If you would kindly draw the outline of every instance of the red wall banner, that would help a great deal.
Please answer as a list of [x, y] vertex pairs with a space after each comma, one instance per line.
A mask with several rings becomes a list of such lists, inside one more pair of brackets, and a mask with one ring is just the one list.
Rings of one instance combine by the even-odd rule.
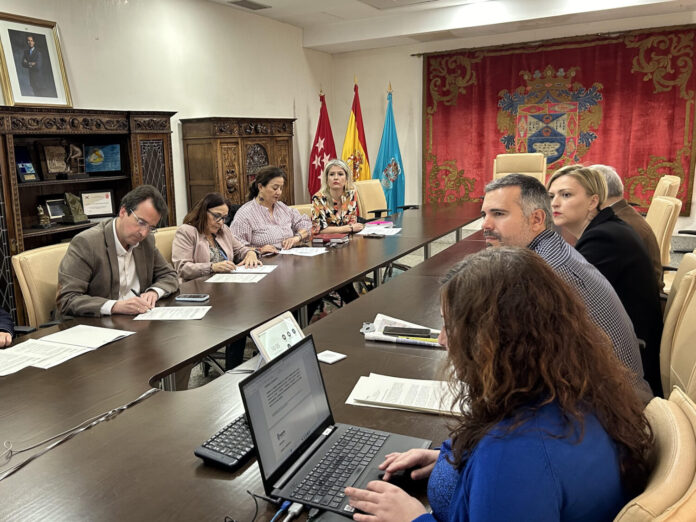
[[659, 177], [666, 174], [677, 175], [683, 180], [677, 196], [684, 202], [682, 214], [689, 215], [696, 155], [694, 149], [694, 129], [696, 77], [693, 71], [695, 26], [549, 41], [534, 45], [528, 44], [430, 54], [424, 58], [423, 178], [423, 202], [464, 201], [481, 198], [485, 184], [492, 179], [493, 160], [497, 154], [508, 152], [542, 152], [546, 155], [548, 175], [564, 165], [601, 163], [613, 166], [624, 180], [626, 200], [646, 210]]

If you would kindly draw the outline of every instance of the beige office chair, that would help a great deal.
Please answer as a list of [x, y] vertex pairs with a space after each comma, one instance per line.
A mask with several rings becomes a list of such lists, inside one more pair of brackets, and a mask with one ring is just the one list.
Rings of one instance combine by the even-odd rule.
[[51, 320], [51, 311], [56, 308], [56, 300], [58, 280], [58, 267], [66, 252], [69, 245], [67, 242], [25, 251], [12, 257], [12, 265], [20, 287], [27, 314], [29, 325], [36, 328]]
[[663, 391], [667, 394], [671, 386], [671, 364], [675, 334], [678, 326], [682, 326], [681, 318], [683, 314], [685, 303], [692, 299], [692, 295], [696, 290], [696, 270], [681, 275], [678, 286], [674, 288], [670, 294], [665, 312], [663, 329], [660, 347], [660, 368]]
[[369, 220], [380, 216], [388, 211], [388, 207], [381, 183], [378, 179], [369, 180], [355, 181], [355, 186], [357, 194], [358, 211], [361, 218]]
[[663, 275], [664, 284], [664, 288], [663, 292], [668, 295], [664, 313], [665, 318], [667, 315], [673, 299], [673, 293], [677, 290], [682, 279], [686, 273], [696, 269], [696, 252], [692, 252], [684, 255], [676, 271], [665, 271]]
[[172, 246], [175, 234], [178, 227], [176, 226], [170, 226], [172, 227], [159, 228], [154, 235], [156, 248], [157, 248], [168, 263], [172, 265]]
[[684, 413], [676, 403], [659, 398], [655, 398], [646, 406], [645, 413], [655, 437], [655, 445], [653, 449], [654, 466], [650, 474], [647, 487], [644, 492], [630, 501], [613, 520], [624, 522], [651, 521], [662, 515], [682, 498], [691, 485], [696, 471], [696, 437], [689, 421]]
[[681, 200], [673, 197], [662, 196], [654, 197], [650, 205], [646, 216], [646, 220], [651, 227], [657, 240], [660, 249], [662, 265], [665, 266], [669, 265], [670, 261], [671, 240], [680, 210], [682, 205]]
[[[669, 366], [669, 386], [667, 390], [674, 386], [679, 386], [692, 400], [696, 400], [696, 284], [693, 280], [695, 275], [693, 271], [685, 275], [680, 285], [678, 294], [684, 293], [684, 301], [679, 313], [675, 315], [675, 323]], [[679, 297], [678, 295], [672, 306], [672, 310], [677, 306]]]
[[[661, 522], [692, 522], [696, 516], [696, 475], [687, 491], [678, 502], [671, 507], [661, 516], [657, 520]], [[670, 396], [669, 401], [675, 403], [682, 411], [689, 421], [693, 430], [696, 434], [696, 405], [680, 388], [675, 387]]]
[[498, 154], [494, 160], [493, 171], [493, 180], [497, 179], [512, 173], [517, 173], [532, 176], [539, 180], [542, 184], [546, 185], [546, 157], [541, 153], [512, 153], [508, 154]]
[[312, 218], [312, 204], [300, 204], [296, 205], [292, 205], [291, 207], [297, 209], [300, 213], [309, 217]]
[[654, 191], [653, 198], [661, 196], [676, 197], [681, 184], [681, 180], [678, 176], [670, 175], [663, 175], [659, 180]]

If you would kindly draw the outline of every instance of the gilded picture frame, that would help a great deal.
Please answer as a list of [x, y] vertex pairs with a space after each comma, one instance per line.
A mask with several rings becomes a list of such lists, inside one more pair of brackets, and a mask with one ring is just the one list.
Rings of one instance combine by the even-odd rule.
[[5, 104], [11, 106], [47, 106], [72, 107], [72, 101], [64, 65], [57, 26], [55, 22], [48, 21], [0, 12], [0, 83], [2, 88]]

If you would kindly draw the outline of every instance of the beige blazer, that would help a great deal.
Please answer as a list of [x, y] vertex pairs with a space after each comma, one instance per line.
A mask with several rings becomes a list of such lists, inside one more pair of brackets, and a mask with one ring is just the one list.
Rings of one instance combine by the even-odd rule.
[[[210, 260], [210, 254], [209, 245], [205, 235], [200, 233], [196, 228], [190, 225], [184, 224], [177, 229], [172, 246], [172, 262], [181, 282], [212, 274], [212, 264]], [[233, 234], [227, 226], [222, 226], [215, 239], [230, 260], [238, 264], [252, 248], [243, 245]]]
[[[73, 238], [63, 259], [59, 265], [57, 299], [58, 312], [62, 315], [85, 316], [99, 317], [101, 308], [107, 300], [119, 299], [119, 282], [118, 261], [112, 225], [113, 220], [108, 220], [82, 232]], [[162, 290], [167, 295], [178, 290], [178, 281], [174, 270], [155, 247], [154, 237], [151, 233], [133, 251], [133, 259], [136, 265], [136, 272], [142, 292], [154, 286]]]

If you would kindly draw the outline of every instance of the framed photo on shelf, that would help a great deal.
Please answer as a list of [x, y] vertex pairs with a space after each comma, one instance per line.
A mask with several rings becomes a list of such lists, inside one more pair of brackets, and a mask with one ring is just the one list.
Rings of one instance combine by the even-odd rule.
[[121, 168], [120, 144], [110, 144], [108, 145], [90, 145], [85, 147], [85, 172], [89, 173], [106, 172], [119, 172]]
[[20, 182], [21, 183], [36, 181], [40, 181], [40, 178], [34, 166], [29, 149], [24, 146], [17, 146], [15, 149], [15, 162], [17, 174]]
[[105, 217], [109, 217], [114, 216], [113, 191], [109, 190], [102, 190], [100, 191], [87, 191], [81, 192], [81, 197], [84, 213], [88, 218]]
[[46, 207], [49, 218], [53, 221], [57, 221], [61, 219], [65, 214], [65, 200], [62, 198], [56, 198], [54, 199], [46, 199], [44, 203]]
[[55, 22], [48, 21], [0, 12], [0, 81], [6, 105], [47, 106], [72, 107], [72, 101], [62, 56], [57, 26]]

